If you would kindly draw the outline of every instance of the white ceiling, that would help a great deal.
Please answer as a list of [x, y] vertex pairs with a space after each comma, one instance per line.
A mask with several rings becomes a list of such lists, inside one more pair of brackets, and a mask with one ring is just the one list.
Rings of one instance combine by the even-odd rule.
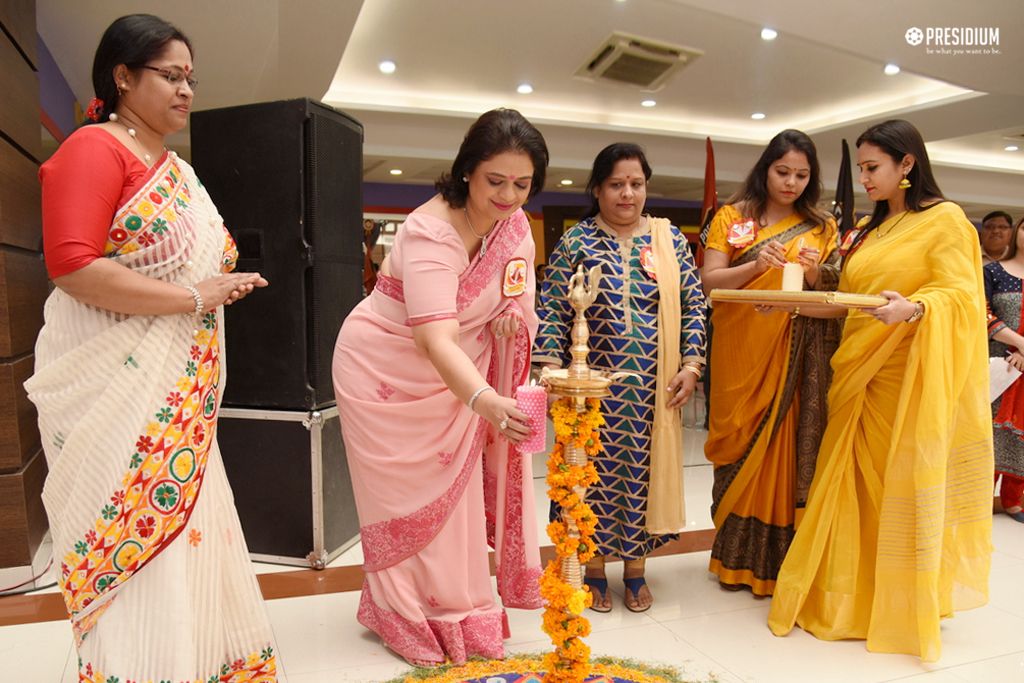
[[[365, 125], [365, 180], [429, 183], [453, 156], [469, 122], [483, 111], [498, 106], [516, 107], [537, 124], [547, 139], [552, 158], [549, 190], [565, 177], [582, 186], [596, 151], [612, 141], [629, 140], [645, 145], [655, 171], [651, 193], [681, 199], [701, 198], [705, 135], [713, 137], [722, 196], [742, 178], [772, 134], [794, 126], [811, 134], [819, 147], [827, 188], [838, 174], [840, 139], [854, 140], [869, 123], [898, 116], [914, 121], [926, 138], [941, 187], [976, 219], [992, 207], [1024, 212], [1024, 151], [1005, 152], [1006, 139], [1024, 137], [1024, 40], [1024, 4], [1019, 0], [867, 0], [842, 4], [811, 0], [404, 0], [184, 0], [172, 5], [144, 0], [37, 0], [40, 32], [81, 101], [91, 98], [87, 69], [101, 31], [118, 14], [150, 10], [178, 24], [193, 38], [201, 86], [196, 109], [308, 95], [350, 112]], [[619, 84], [586, 82], [572, 76], [614, 29], [704, 52], [655, 94]], [[925, 46], [911, 47], [903, 37], [910, 26], [992, 26], [1000, 28], [1000, 55], [928, 54]], [[382, 58], [396, 61], [398, 70], [388, 77], [376, 68]], [[780, 37], [769, 43], [759, 38], [762, 25], [777, 29]], [[881, 67], [892, 60], [904, 69], [899, 75], [885, 77]], [[515, 87], [525, 80], [536, 89], [531, 95], [517, 95]], [[749, 119], [754, 110], [767, 114], [763, 122]], [[652, 109], [639, 106], [649, 96], [658, 102]], [[401, 177], [390, 176], [390, 168], [403, 168]]]

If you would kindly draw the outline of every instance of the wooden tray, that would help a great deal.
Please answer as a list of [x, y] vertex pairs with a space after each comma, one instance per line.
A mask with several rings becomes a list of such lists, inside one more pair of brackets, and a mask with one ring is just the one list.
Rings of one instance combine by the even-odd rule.
[[883, 296], [827, 291], [803, 291], [715, 289], [710, 292], [710, 298], [712, 302], [744, 303], [754, 305], [777, 306], [796, 306], [811, 305], [849, 309], [872, 309], [887, 304], [888, 300]]

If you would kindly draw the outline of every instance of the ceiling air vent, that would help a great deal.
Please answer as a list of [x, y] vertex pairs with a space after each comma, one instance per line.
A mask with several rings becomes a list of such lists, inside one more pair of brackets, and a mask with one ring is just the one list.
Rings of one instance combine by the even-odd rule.
[[591, 81], [608, 80], [619, 83], [637, 86], [643, 90], [652, 91], [660, 89], [674, 73], [701, 55], [701, 51], [614, 31], [595, 51], [590, 59], [576, 72], [575, 76]]

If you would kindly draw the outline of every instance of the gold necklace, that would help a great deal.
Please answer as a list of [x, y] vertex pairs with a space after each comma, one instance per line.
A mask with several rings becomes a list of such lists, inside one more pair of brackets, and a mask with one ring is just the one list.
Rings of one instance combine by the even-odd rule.
[[875, 229], [879, 239], [881, 239], [885, 237], [892, 232], [903, 219], [909, 214], [910, 210], [906, 209], [902, 214], [888, 230], [883, 234], [880, 229]]
[[477, 232], [469, 216], [467, 207], [463, 207], [465, 218], [466, 216], [467, 223], [472, 233], [477, 237], [481, 239], [481, 245], [479, 254], [482, 258], [485, 254], [487, 249], [487, 239], [493, 230], [496, 224], [496, 222], [482, 235]]

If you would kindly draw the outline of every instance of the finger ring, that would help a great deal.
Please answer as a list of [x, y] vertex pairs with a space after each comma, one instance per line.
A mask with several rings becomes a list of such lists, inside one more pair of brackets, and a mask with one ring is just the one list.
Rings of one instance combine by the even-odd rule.
[[499, 424], [499, 430], [504, 430], [508, 427], [509, 421], [507, 417], [503, 419], [502, 419], [500, 423]]

